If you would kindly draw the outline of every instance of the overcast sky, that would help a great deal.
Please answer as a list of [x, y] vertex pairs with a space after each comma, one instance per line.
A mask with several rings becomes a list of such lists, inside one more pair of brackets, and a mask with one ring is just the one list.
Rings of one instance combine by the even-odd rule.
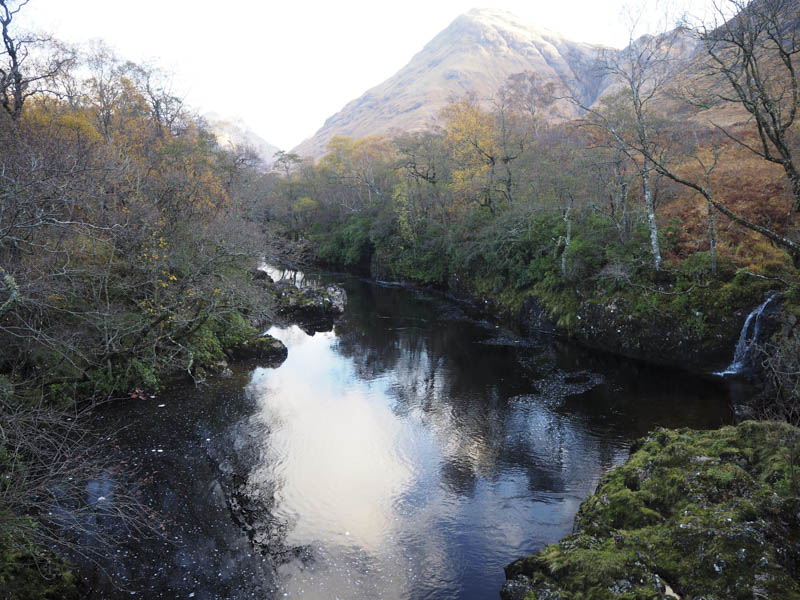
[[[370, 88], [390, 77], [432, 38], [459, 15], [477, 6], [507, 9], [532, 25], [554, 30], [573, 40], [623, 47], [628, 39], [628, 28], [620, 14], [626, 0], [401, 0], [393, 3], [380, 0], [280, 1], [212, 0], [32, 0], [18, 19], [23, 27], [44, 29], [67, 41], [80, 42], [101, 37], [127, 59], [153, 63], [172, 72], [176, 91], [202, 112], [213, 110], [227, 117], [240, 117], [266, 141], [288, 150], [316, 132], [325, 119]], [[694, 6], [706, 0], [694, 0]]]

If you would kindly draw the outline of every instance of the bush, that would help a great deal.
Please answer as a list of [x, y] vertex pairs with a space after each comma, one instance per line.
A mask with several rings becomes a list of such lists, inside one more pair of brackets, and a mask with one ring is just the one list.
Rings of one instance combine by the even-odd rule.
[[368, 266], [374, 247], [370, 237], [371, 218], [354, 216], [348, 219], [343, 223], [336, 226], [334, 231], [322, 235], [318, 249], [318, 258], [323, 262], [332, 266], [365, 270]]

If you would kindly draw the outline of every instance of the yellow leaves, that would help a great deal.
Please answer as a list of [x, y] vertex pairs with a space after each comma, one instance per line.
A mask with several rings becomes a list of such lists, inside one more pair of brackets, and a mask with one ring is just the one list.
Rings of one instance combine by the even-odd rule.
[[66, 301], [66, 297], [56, 294], [52, 294], [47, 297], [47, 301], [51, 304], [55, 306], [63, 306]]
[[459, 163], [473, 163], [484, 164], [489, 156], [497, 156], [499, 152], [499, 146], [495, 129], [494, 117], [480, 108], [474, 96], [466, 96], [447, 105], [441, 114], [446, 123], [446, 140], [453, 152], [454, 156]]
[[446, 124], [445, 141], [452, 155], [456, 165], [452, 172], [453, 189], [457, 195], [469, 200], [475, 200], [492, 187], [494, 174], [501, 152], [497, 129], [494, 116], [481, 109], [474, 95], [468, 95], [452, 102], [440, 113]]
[[294, 205], [294, 209], [296, 213], [307, 213], [312, 212], [319, 207], [319, 203], [311, 198], [307, 196], [302, 196]]
[[332, 171], [341, 176], [354, 174], [363, 178], [369, 170], [379, 163], [391, 162], [395, 157], [395, 150], [387, 137], [375, 135], [361, 138], [356, 140], [343, 136], [335, 136], [326, 145], [327, 153], [320, 161], [320, 166]]

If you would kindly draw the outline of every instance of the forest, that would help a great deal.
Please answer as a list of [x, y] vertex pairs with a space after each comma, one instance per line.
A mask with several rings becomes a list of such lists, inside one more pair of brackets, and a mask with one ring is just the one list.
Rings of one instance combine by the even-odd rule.
[[[736, 3], [738, 18], [641, 37], [622, 52], [602, 54], [593, 67], [614, 80], [613, 90], [592, 106], [583, 106], [574, 90], [562, 89], [528, 71], [513, 75], [491, 98], [455, 97], [442, 112], [438, 129], [356, 139], [332, 138], [325, 156], [315, 163], [288, 152], [279, 153], [265, 216], [287, 239], [304, 241], [322, 263], [388, 280], [408, 281], [491, 303], [497, 313], [513, 316], [533, 297], [562, 331], [581, 339], [588, 306], [620, 306], [627, 317], [680, 332], [676, 357], [690, 348], [718, 349], [738, 334], [740, 325], [732, 315], [761, 303], [767, 290], [782, 291], [786, 310], [796, 317], [798, 309], [798, 212], [800, 205], [797, 165], [797, 31], [785, 26], [794, 19], [792, 2]], [[789, 325], [773, 340], [764, 356], [778, 397], [797, 394], [798, 342]], [[682, 366], [691, 365], [696, 358], [687, 354]]]
[[[62, 572], [42, 585], [69, 580], [65, 564], [50, 558], [48, 548], [79, 545], [63, 536], [64, 518], [51, 507], [68, 504], [79, 514], [81, 486], [63, 484], [104, 467], [102, 454], [87, 456], [93, 436], [84, 423], [95, 407], [111, 400], [126, 402], [155, 392], [168, 377], [186, 376], [198, 383], [238, 346], [257, 337], [273, 316], [271, 303], [251, 273], [263, 257], [309, 263], [442, 290], [488, 303], [496, 316], [513, 318], [533, 298], [563, 335], [579, 337], [586, 306], [617, 306], [624, 316], [674, 329], [686, 345], [728, 353], [742, 323], [733, 317], [761, 304], [767, 291], [781, 291], [788, 324], [762, 347], [760, 416], [800, 423], [800, 226], [800, 189], [796, 1], [741, 2], [739, 16], [726, 22], [639, 38], [620, 54], [599, 57], [596, 67], [616, 80], [615, 90], [594, 106], [580, 106], [572, 90], [561, 89], [527, 71], [512, 76], [489, 100], [468, 94], [450, 100], [435, 129], [355, 139], [335, 137], [317, 162], [284, 150], [269, 170], [251, 149], [221, 147], [207, 123], [170, 90], [169, 76], [156, 66], [131, 63], [100, 42], [80, 50], [18, 27], [26, 2], [0, 1], [0, 345], [0, 558], [0, 584], [9, 573]], [[132, 516], [129, 527], [147, 529], [146, 517]], [[29, 597], [64, 593], [44, 586]]]
[[249, 269], [263, 256], [263, 204], [257, 188], [266, 176], [252, 152], [222, 149], [202, 120], [169, 91], [167, 76], [156, 67], [135, 64], [121, 58], [100, 42], [80, 52], [46, 36], [30, 35], [16, 25], [26, 3], [2, 2], [0, 12], [4, 45], [0, 66], [0, 341], [0, 470], [5, 474], [0, 486], [0, 574], [16, 561], [36, 573], [43, 563], [34, 559], [57, 538], [62, 544], [64, 523], [53, 517], [52, 506], [79, 503], [85, 476], [102, 468], [105, 454], [94, 447], [85, 422], [93, 407], [111, 399], [134, 400], [156, 390], [162, 377], [181, 372], [202, 380], [203, 369], [225, 358], [225, 351], [257, 335], [269, 309], [253, 286]]

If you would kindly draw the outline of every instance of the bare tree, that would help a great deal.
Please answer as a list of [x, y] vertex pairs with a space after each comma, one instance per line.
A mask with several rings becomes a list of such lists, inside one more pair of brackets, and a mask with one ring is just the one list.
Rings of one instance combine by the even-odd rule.
[[[22, 112], [25, 101], [32, 96], [55, 89], [47, 87], [54, 77], [74, 62], [74, 54], [57, 44], [48, 36], [21, 33], [13, 31], [12, 24], [19, 12], [27, 5], [30, 0], [0, 0], [0, 27], [3, 45], [0, 49], [0, 106], [14, 120], [18, 120]], [[40, 53], [46, 46], [50, 46], [51, 52], [44, 54]], [[39, 55], [35, 61], [33, 54], [38, 51]]]
[[621, 51], [606, 51], [601, 57], [601, 65], [619, 88], [618, 93], [606, 99], [604, 108], [600, 109], [584, 105], [579, 98], [573, 96], [573, 101], [588, 113], [586, 124], [603, 129], [617, 149], [625, 154], [635, 166], [641, 182], [650, 236], [650, 244], [655, 268], [660, 270], [662, 263], [652, 178], [657, 171], [652, 157], [663, 153], [659, 137], [660, 115], [656, 109], [657, 99], [667, 86], [676, 69], [677, 42], [681, 31], [675, 30], [657, 35], [644, 35], [636, 39], [634, 35], [644, 10], [639, 15], [634, 15], [629, 29], [630, 35], [628, 46]]
[[718, 102], [738, 104], [749, 114], [757, 132], [757, 141], [753, 142], [745, 135], [729, 127], [716, 126], [733, 141], [766, 160], [782, 167], [788, 180], [793, 197], [793, 212], [800, 212], [800, 166], [797, 162], [797, 137], [793, 127], [797, 119], [800, 94], [797, 69], [800, 50], [800, 34], [798, 19], [800, 4], [797, 0], [718, 0], [715, 4], [715, 15], [709, 22], [698, 25], [695, 30], [709, 57], [705, 68], [712, 81], [711, 94]]

